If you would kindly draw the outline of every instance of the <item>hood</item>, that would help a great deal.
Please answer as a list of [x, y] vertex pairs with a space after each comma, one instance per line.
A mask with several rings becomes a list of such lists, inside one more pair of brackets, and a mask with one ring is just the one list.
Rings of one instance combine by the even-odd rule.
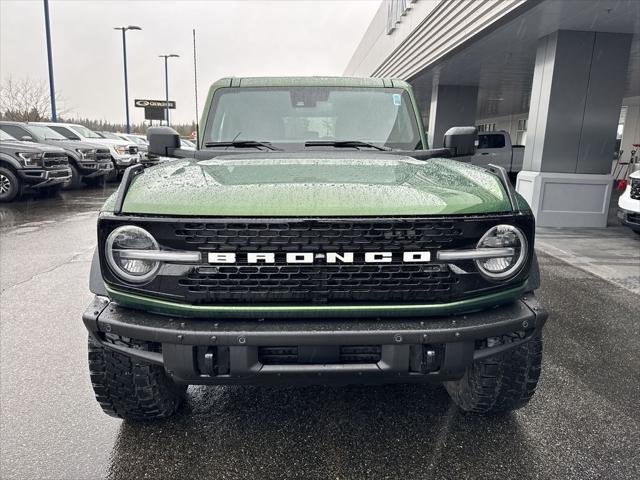
[[77, 148], [90, 149], [108, 149], [108, 147], [103, 144], [81, 140], [47, 140], [47, 144], [53, 146], [59, 147], [64, 149], [69, 150], [75, 153]]
[[46, 144], [37, 143], [33, 142], [17, 141], [4, 141], [0, 143], [0, 149], [5, 151], [22, 152], [42, 152], [46, 153], [48, 152], [65, 154], [65, 151], [61, 148], [53, 146]]
[[[182, 159], [166, 162], [146, 170], [132, 181], [123, 206], [123, 213], [196, 216], [366, 216], [458, 214], [500, 212], [511, 210], [508, 198], [499, 180], [484, 169], [448, 159], [417, 160], [413, 158], [366, 152], [300, 152], [288, 154], [284, 153], [233, 155], [207, 160]], [[113, 196], [104, 208], [111, 209], [115, 200]]]
[[94, 138], [89, 139], [81, 141], [84, 143], [91, 142], [89, 143], [105, 146], [127, 146], [125, 147], [135, 146], [135, 144], [131, 142], [124, 140], [118, 140], [108, 139], [98, 138], [100, 139]]

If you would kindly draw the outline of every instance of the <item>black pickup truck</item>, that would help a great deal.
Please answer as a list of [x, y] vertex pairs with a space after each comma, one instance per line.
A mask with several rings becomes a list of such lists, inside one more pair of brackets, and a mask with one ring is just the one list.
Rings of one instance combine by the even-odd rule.
[[9, 202], [15, 199], [27, 188], [33, 188], [52, 192], [56, 191], [71, 178], [71, 172], [65, 151], [60, 148], [28, 142], [19, 141], [0, 129], [0, 202]]

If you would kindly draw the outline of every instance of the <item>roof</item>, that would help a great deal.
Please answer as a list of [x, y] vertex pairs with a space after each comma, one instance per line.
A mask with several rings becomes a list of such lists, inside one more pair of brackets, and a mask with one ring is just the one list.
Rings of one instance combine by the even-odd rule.
[[216, 87], [278, 87], [301, 86], [322, 86], [383, 88], [390, 87], [409, 89], [409, 84], [403, 80], [387, 78], [355, 77], [306, 76], [303, 77], [232, 77], [220, 79], [212, 85]]

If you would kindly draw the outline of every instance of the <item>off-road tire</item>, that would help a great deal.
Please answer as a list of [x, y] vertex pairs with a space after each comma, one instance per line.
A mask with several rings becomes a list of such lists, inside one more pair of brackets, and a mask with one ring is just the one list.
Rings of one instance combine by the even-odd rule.
[[20, 194], [21, 188], [20, 181], [14, 172], [8, 168], [0, 167], [0, 202], [11, 202]]
[[96, 398], [105, 413], [111, 416], [135, 421], [146, 420], [155, 420], [169, 417], [175, 413], [183, 402], [187, 387], [183, 385], [178, 385], [169, 378], [161, 366], [145, 363], [106, 349], [89, 336], [88, 347], [88, 358], [91, 381]]
[[525, 343], [515, 348], [494, 356], [475, 361], [467, 370], [462, 378], [456, 381], [445, 382], [445, 386], [452, 400], [464, 411], [483, 414], [499, 414], [508, 412], [526, 405], [534, 395], [541, 370], [542, 352], [542, 339], [539, 333]]
[[68, 181], [63, 184], [63, 188], [66, 190], [74, 190], [80, 188], [82, 185], [81, 177], [79, 172], [77, 168], [73, 165], [69, 163], [69, 167], [71, 170], [71, 177]]

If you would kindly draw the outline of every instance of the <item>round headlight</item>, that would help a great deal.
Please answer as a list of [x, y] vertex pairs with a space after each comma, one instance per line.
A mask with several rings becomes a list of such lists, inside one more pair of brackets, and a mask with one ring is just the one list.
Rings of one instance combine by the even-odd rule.
[[128, 225], [126, 226], [121, 226], [113, 230], [106, 240], [106, 246], [105, 250], [107, 262], [111, 269], [117, 276], [126, 281], [132, 283], [140, 283], [148, 281], [155, 276], [160, 266], [159, 261], [130, 258], [126, 252], [133, 250], [159, 250], [158, 244], [149, 232], [139, 227]]
[[508, 250], [512, 253], [507, 256], [494, 256], [475, 260], [476, 265], [482, 274], [491, 279], [501, 280], [514, 276], [520, 269], [523, 265], [527, 257], [528, 251], [526, 238], [521, 230], [511, 225], [498, 225], [493, 227], [482, 237], [477, 246], [478, 249], [501, 249]]

